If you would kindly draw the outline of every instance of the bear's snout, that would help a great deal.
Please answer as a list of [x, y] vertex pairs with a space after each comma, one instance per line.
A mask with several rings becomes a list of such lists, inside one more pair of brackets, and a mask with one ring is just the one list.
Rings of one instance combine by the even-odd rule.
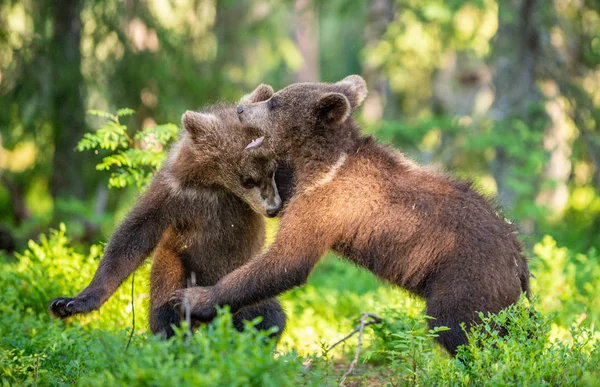
[[236, 111], [237, 109], [237, 114], [242, 114], [244, 111], [244, 106], [240, 104], [240, 105], [237, 106]]
[[276, 216], [279, 212], [281, 207], [275, 207], [267, 209], [267, 216], [270, 218], [272, 218]]

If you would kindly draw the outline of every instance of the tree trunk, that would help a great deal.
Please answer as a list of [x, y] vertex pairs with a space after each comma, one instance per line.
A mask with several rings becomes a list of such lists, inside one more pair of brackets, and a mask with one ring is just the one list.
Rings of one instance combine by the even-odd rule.
[[318, 22], [315, 9], [312, 0], [295, 0], [295, 5], [296, 23], [295, 34], [296, 42], [304, 60], [302, 66], [298, 72], [296, 78], [297, 82], [320, 82], [319, 60], [318, 31]]
[[[390, 95], [389, 82], [386, 74], [380, 69], [370, 65], [368, 61], [364, 61], [363, 68], [363, 74], [369, 88], [369, 93], [365, 101], [363, 111], [363, 116], [366, 121], [372, 123], [377, 122], [383, 118], [385, 105]], [[391, 0], [371, 0], [368, 7], [368, 18], [364, 30], [367, 50], [375, 48], [381, 40], [394, 16], [394, 7]]]
[[544, 137], [544, 147], [549, 155], [549, 159], [544, 169], [544, 179], [549, 181], [549, 185], [541, 189], [536, 201], [539, 205], [543, 205], [555, 215], [561, 215], [568, 205], [569, 193], [567, 183], [571, 173], [571, 159], [572, 147], [571, 145], [573, 134], [567, 123], [567, 114], [565, 104], [559, 92], [559, 88], [556, 82], [552, 82], [548, 81], [545, 89], [548, 89], [546, 96], [549, 100], [546, 104], [546, 110], [551, 121]]
[[[518, 136], [510, 121], [518, 118], [527, 124], [531, 124], [530, 109], [533, 104], [538, 103], [540, 98], [536, 85], [536, 68], [540, 59], [541, 0], [507, 0], [498, 2], [498, 29], [495, 45], [495, 73], [492, 79], [496, 89], [494, 102], [490, 111], [490, 116], [495, 125], [495, 130], [502, 130], [501, 136]], [[513, 208], [517, 198], [517, 193], [509, 184], [508, 179], [519, 166], [514, 158], [510, 157], [505, 146], [500, 145], [496, 147], [496, 155], [492, 170], [498, 189], [498, 197], [500, 204], [506, 208]]]
[[82, 137], [85, 131], [84, 83], [80, 68], [81, 62], [80, 46], [81, 36], [81, 2], [77, 0], [55, 1], [54, 10], [54, 31], [51, 48], [52, 68], [54, 85], [52, 99], [52, 119], [54, 139], [53, 171], [51, 181], [51, 192], [53, 197], [69, 197], [84, 198], [84, 186], [81, 175], [84, 155], [74, 151], [75, 146]]

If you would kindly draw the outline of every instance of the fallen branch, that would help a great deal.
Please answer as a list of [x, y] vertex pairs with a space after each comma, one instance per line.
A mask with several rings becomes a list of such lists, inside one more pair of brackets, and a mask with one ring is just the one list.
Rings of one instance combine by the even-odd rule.
[[358, 344], [355, 353], [354, 358], [349, 367], [342, 377], [339, 385], [342, 386], [346, 379], [357, 365], [360, 352], [362, 345], [362, 338], [365, 327], [369, 325], [376, 324], [382, 322], [382, 320], [379, 316], [369, 313], [362, 313], [359, 324], [352, 332], [340, 340], [329, 347], [326, 351], [327, 352], [331, 351], [335, 347], [341, 343], [344, 342], [357, 333], [359, 334], [358, 339]]
[[[362, 313], [359, 326], [355, 329], [349, 334], [340, 340], [329, 347], [326, 352], [330, 351], [339, 344], [345, 341], [351, 337], [355, 334], [362, 331], [366, 326], [382, 322], [382, 320], [379, 316], [369, 313]], [[372, 319], [368, 321], [364, 321], [368, 317]]]

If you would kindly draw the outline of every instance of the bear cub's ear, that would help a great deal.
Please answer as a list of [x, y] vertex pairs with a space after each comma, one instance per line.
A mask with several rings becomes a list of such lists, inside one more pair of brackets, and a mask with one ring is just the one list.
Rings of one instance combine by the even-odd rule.
[[328, 93], [321, 96], [317, 102], [316, 111], [317, 115], [330, 124], [338, 124], [343, 122], [351, 115], [351, 106], [349, 101], [343, 94], [337, 93]]
[[182, 117], [182, 123], [184, 128], [192, 135], [196, 136], [215, 126], [217, 123], [217, 118], [213, 114], [209, 114], [191, 111], [187, 110]]
[[365, 80], [361, 76], [357, 75], [351, 75], [336, 83], [335, 85], [341, 88], [342, 92], [348, 99], [353, 109], [354, 109], [361, 105], [365, 99], [368, 93], [367, 86]]
[[273, 88], [270, 86], [265, 84], [261, 84], [252, 92], [242, 97], [240, 101], [241, 104], [249, 104], [261, 102], [265, 101], [269, 99], [273, 96], [274, 92]]

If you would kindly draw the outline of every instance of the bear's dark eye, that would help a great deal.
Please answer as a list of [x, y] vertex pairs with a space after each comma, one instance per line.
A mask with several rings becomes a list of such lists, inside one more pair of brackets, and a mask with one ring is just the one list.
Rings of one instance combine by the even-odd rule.
[[271, 98], [268, 103], [268, 108], [272, 110], [275, 109], [279, 107], [279, 103], [275, 98]]
[[242, 180], [242, 186], [247, 189], [249, 189], [254, 188], [257, 184], [255, 180], [249, 177], [243, 177]]

